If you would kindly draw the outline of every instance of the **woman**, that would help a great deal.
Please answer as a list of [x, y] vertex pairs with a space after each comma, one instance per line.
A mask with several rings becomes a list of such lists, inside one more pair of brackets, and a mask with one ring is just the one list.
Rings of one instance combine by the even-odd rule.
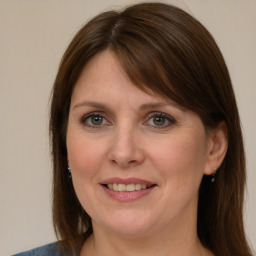
[[49, 245], [30, 251], [31, 255], [38, 253], [49, 255], [218, 255], [252, 255], [245, 237], [242, 212], [245, 177], [245, 164], [243, 144], [238, 111], [228, 71], [222, 56], [213, 38], [201, 24], [187, 13], [173, 6], [157, 3], [145, 3], [129, 7], [121, 12], [110, 11], [100, 14], [85, 25], [75, 36], [64, 55], [54, 85], [52, 100], [50, 125], [54, 169], [53, 220], [56, 233], [62, 242]]

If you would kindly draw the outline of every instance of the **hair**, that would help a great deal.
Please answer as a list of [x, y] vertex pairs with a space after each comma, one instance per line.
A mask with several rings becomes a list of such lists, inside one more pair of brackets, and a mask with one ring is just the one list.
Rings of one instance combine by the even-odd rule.
[[100, 14], [88, 22], [75, 36], [68, 47], [61, 61], [53, 88], [50, 118], [50, 126], [53, 166], [53, 222], [58, 239], [65, 240], [65, 250], [74, 250], [79, 251], [86, 238], [93, 232], [91, 219], [80, 204], [75, 193], [72, 182], [67, 172], [67, 160], [66, 135], [70, 103], [72, 92], [82, 70], [91, 58], [108, 48], [116, 55], [124, 70], [135, 86], [145, 91], [149, 91], [170, 99], [198, 114], [207, 130], [214, 129], [222, 120], [227, 124], [228, 147], [226, 155], [216, 175], [216, 181], [212, 184], [209, 176], [204, 176], [199, 189], [197, 232], [201, 243], [216, 255], [231, 255], [248, 256], [252, 254], [246, 240], [243, 222], [243, 208], [244, 188], [246, 179], [244, 150], [238, 110], [228, 70], [221, 53], [212, 36], [202, 24], [184, 11], [174, 6], [161, 3], [142, 3], [128, 7], [121, 11], [108, 11]]

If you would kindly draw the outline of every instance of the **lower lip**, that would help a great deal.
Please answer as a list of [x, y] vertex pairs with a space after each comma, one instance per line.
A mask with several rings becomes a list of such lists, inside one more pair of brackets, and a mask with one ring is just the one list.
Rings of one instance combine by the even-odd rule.
[[119, 201], [124, 202], [128, 202], [136, 200], [147, 195], [153, 191], [155, 187], [156, 186], [153, 186], [147, 189], [144, 189], [136, 191], [131, 192], [127, 192], [121, 191], [123, 192], [116, 191], [109, 189], [106, 187], [102, 185], [103, 188], [106, 194], [111, 197]]

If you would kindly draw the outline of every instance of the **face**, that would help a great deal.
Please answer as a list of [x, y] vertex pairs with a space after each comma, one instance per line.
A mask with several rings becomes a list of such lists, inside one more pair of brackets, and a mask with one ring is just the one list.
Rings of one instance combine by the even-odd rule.
[[79, 200], [86, 212], [91, 216], [94, 228], [110, 231], [122, 235], [142, 236], [154, 232], [162, 232], [167, 229], [178, 229], [182, 226], [188, 227], [196, 224], [198, 190], [204, 171], [208, 167], [209, 139], [199, 116], [191, 111], [180, 108], [173, 102], [156, 95], [148, 94], [135, 87], [125, 74], [115, 56], [108, 50], [98, 54], [86, 65], [79, 78], [72, 94], [67, 133], [67, 141], [68, 161], [71, 168], [73, 184]]

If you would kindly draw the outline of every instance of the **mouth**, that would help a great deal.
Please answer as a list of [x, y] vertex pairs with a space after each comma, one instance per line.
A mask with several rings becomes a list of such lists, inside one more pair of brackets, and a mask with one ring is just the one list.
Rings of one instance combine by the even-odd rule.
[[152, 188], [157, 184], [147, 185], [143, 183], [142, 184], [138, 183], [123, 184], [121, 183], [109, 183], [107, 184], [103, 184], [103, 186], [109, 189], [109, 190], [121, 192], [131, 192], [145, 190]]
[[101, 182], [100, 184], [107, 195], [111, 198], [120, 202], [129, 202], [137, 200], [146, 196], [152, 193], [158, 185], [155, 183], [146, 180], [133, 177], [128, 178], [112, 177]]

